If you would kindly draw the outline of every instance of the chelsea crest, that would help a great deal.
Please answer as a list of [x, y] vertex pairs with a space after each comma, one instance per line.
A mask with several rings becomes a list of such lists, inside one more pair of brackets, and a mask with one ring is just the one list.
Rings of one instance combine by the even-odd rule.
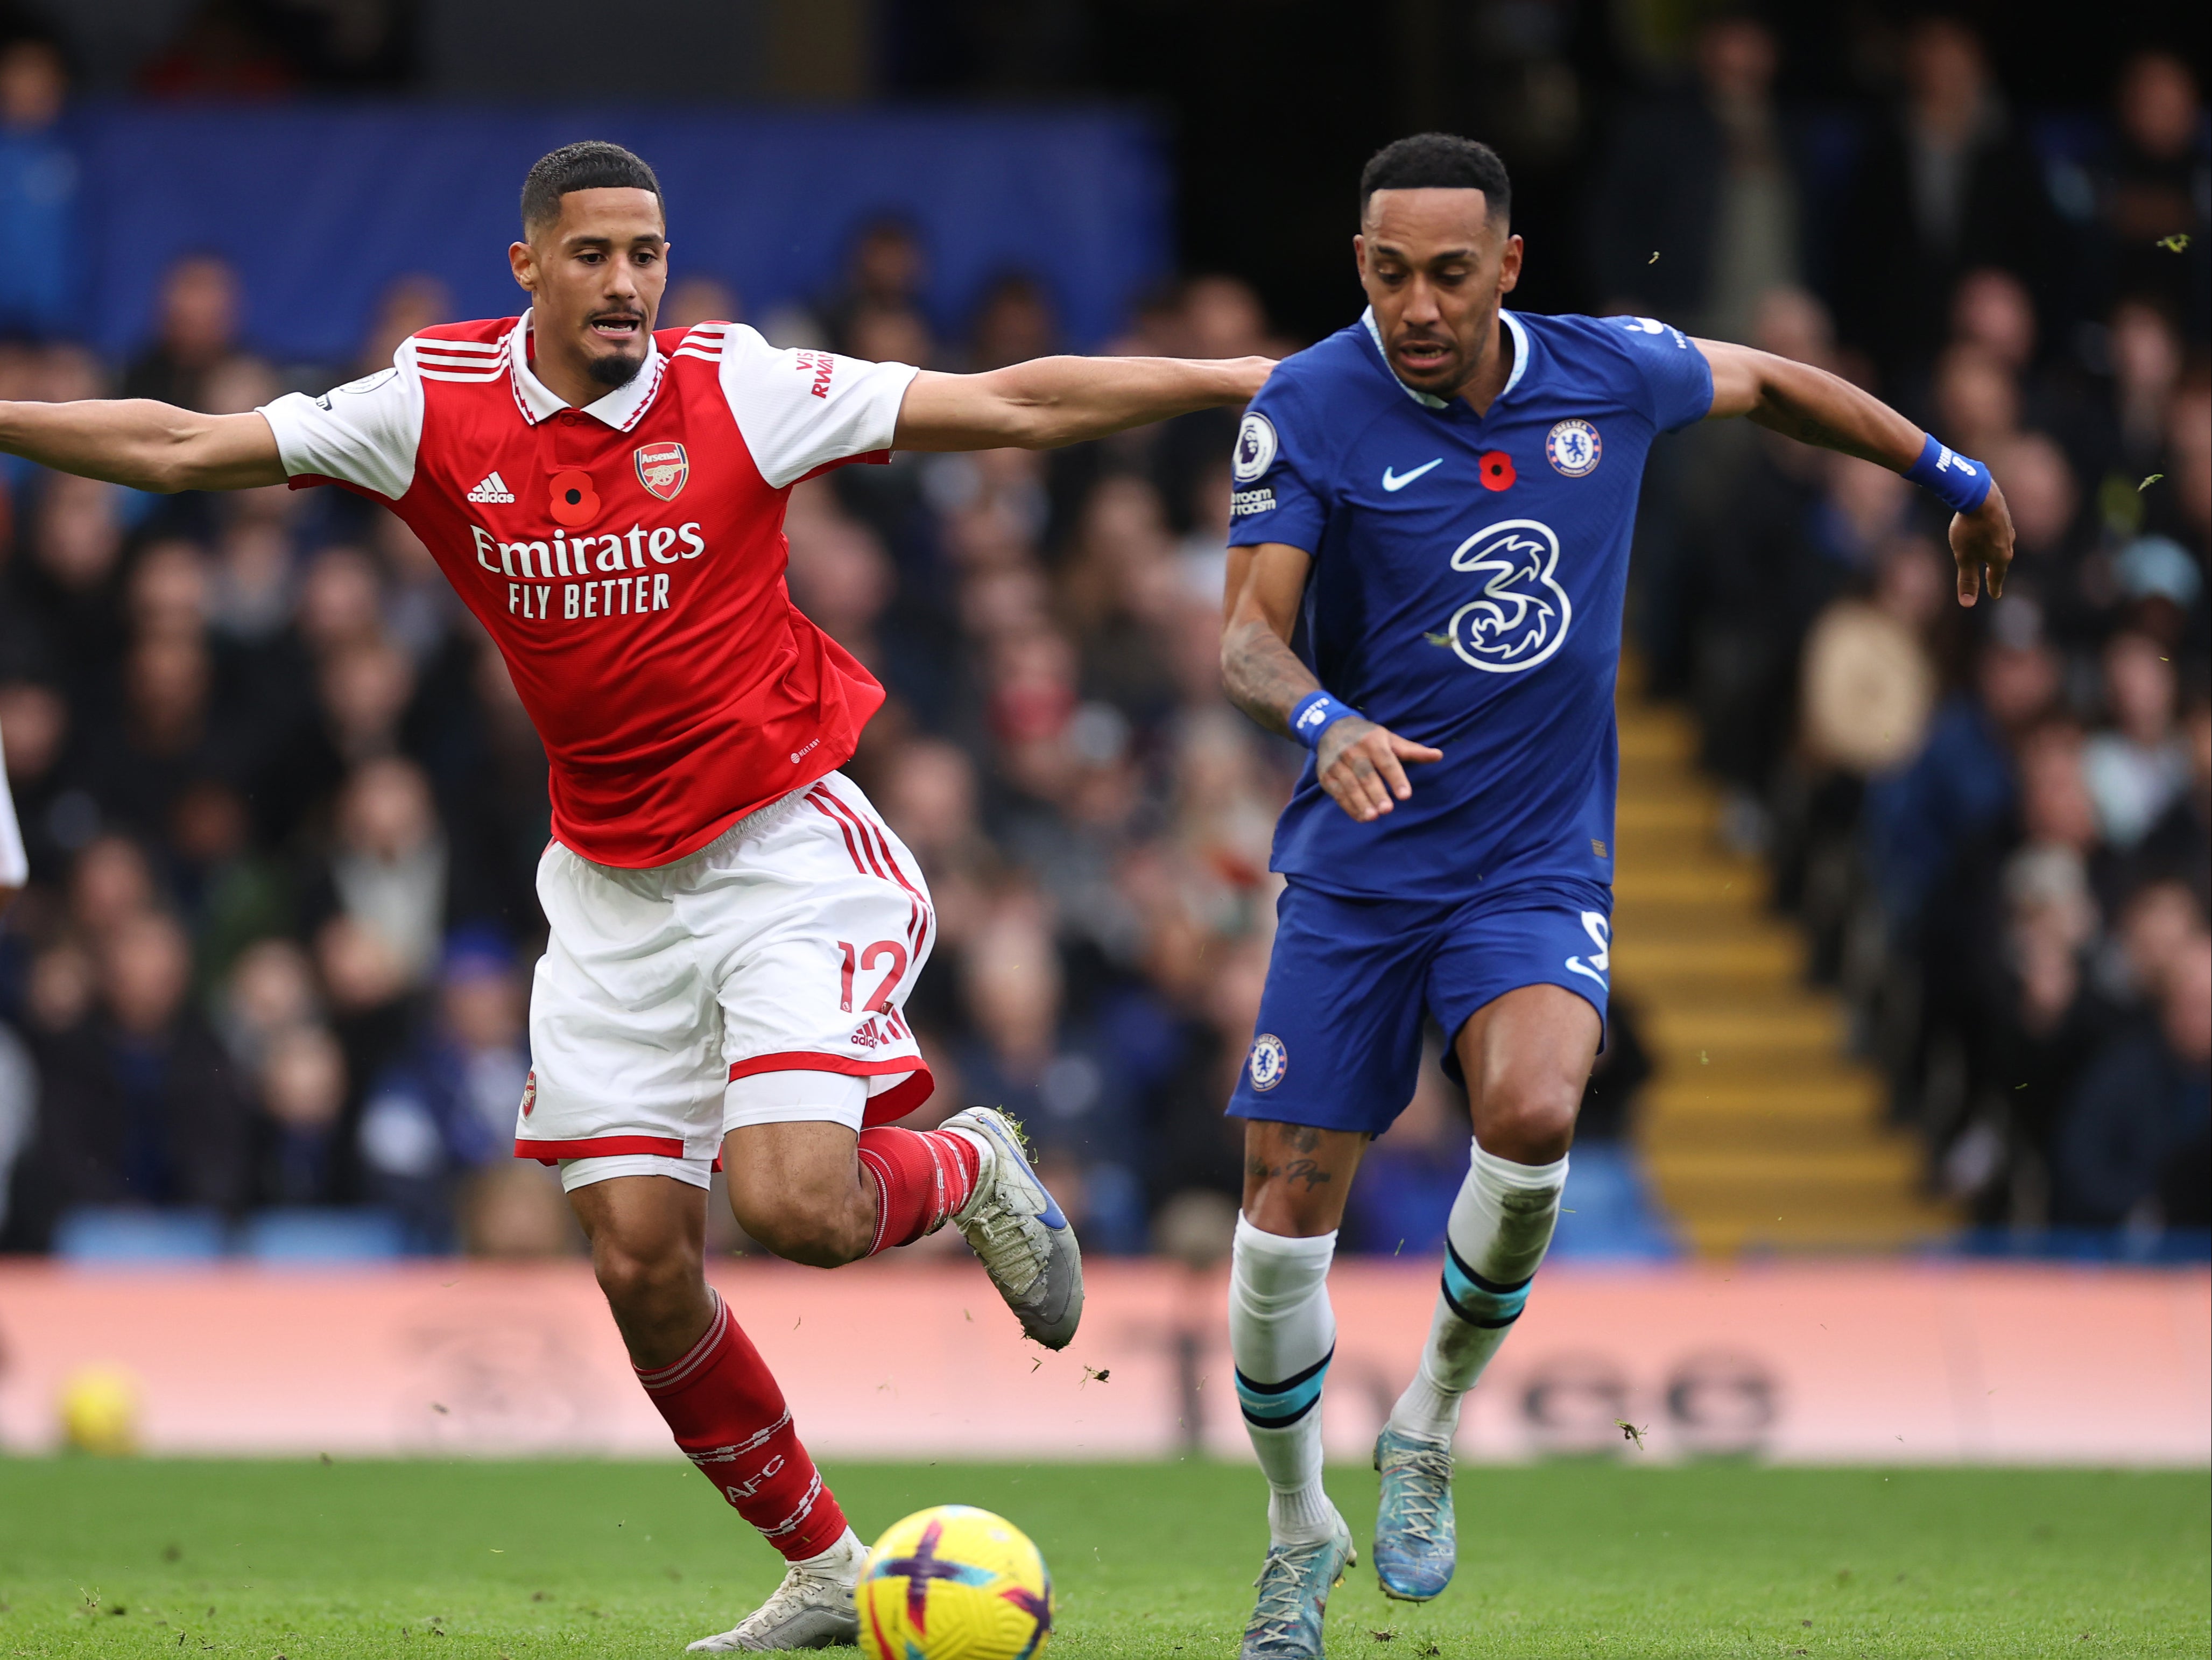
[[1601, 456], [1601, 441], [1595, 428], [1589, 423], [1578, 417], [1559, 421], [1551, 428], [1546, 440], [1546, 456], [1551, 465], [1560, 474], [1571, 477], [1585, 477], [1597, 466]]

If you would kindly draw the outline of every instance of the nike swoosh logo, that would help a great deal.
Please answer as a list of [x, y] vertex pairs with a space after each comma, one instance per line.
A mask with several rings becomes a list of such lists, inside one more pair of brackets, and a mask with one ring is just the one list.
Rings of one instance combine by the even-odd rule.
[[1392, 468], [1387, 467], [1382, 479], [1382, 488], [1388, 492], [1397, 492], [1442, 464], [1443, 458], [1439, 457], [1402, 475], [1396, 474]]

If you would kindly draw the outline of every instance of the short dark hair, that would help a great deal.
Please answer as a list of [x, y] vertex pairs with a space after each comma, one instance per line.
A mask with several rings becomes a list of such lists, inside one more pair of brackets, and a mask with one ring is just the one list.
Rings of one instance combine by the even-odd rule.
[[635, 188], [650, 192], [665, 206], [655, 173], [643, 160], [623, 147], [607, 141], [583, 141], [565, 145], [542, 156], [526, 174], [520, 196], [520, 211], [525, 234], [558, 217], [562, 197], [570, 192], [598, 188]]
[[1359, 182], [1359, 211], [1363, 220], [1370, 197], [1379, 190], [1437, 188], [1480, 190], [1485, 193], [1487, 217], [1510, 223], [1510, 185], [1505, 166], [1493, 149], [1483, 143], [1451, 134], [1427, 132], [1399, 138], [1376, 152], [1364, 165]]

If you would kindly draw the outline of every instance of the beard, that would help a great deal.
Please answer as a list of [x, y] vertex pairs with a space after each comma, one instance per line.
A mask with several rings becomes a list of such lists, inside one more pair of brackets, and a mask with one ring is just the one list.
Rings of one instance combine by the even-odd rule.
[[626, 386], [635, 378], [646, 363], [647, 353], [641, 351], [635, 356], [619, 352], [594, 356], [587, 361], [586, 372], [593, 380], [611, 391]]

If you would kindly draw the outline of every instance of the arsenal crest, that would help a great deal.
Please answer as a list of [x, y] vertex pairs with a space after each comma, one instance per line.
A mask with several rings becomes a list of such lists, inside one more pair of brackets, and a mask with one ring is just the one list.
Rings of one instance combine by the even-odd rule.
[[635, 451], [635, 465], [642, 487], [659, 499], [669, 502], [679, 494], [687, 482], [689, 469], [688, 456], [682, 443], [671, 441], [644, 446]]

